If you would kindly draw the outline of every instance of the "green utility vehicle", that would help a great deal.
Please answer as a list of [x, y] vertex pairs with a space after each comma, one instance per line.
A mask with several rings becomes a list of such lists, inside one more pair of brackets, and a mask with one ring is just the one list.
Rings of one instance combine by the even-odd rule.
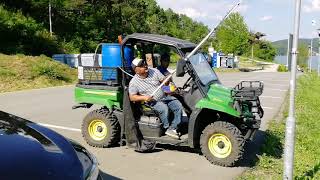
[[[180, 101], [184, 108], [184, 112], [183, 122], [180, 127], [181, 136], [180, 139], [174, 139], [165, 135], [161, 122], [153, 109], [143, 104], [133, 103], [134, 109], [139, 109], [139, 116], [136, 120], [140, 131], [144, 138], [162, 144], [169, 144], [179, 146], [188, 146], [192, 148], [200, 148], [203, 155], [213, 164], [224, 166], [234, 166], [236, 162], [242, 158], [246, 141], [251, 140], [254, 136], [255, 132], [259, 129], [263, 115], [263, 110], [260, 104], [259, 97], [263, 91], [263, 83], [258, 81], [251, 81], [241, 82], [235, 87], [231, 89], [223, 86], [220, 82], [216, 74], [208, 63], [204, 55], [199, 50], [188, 58], [188, 54], [196, 48], [196, 44], [183, 40], [166, 36], [151, 34], [144, 34], [136, 33], [131, 35], [126, 36], [120, 45], [122, 62], [120, 67], [92, 67], [79, 65], [79, 82], [76, 86], [75, 91], [75, 99], [78, 104], [73, 108], [89, 108], [93, 105], [100, 105], [102, 107], [91, 112], [84, 118], [82, 125], [82, 135], [89, 145], [96, 147], [107, 147], [121, 145], [125, 142], [126, 132], [124, 129], [125, 120], [124, 115], [126, 111], [123, 107], [123, 98], [131, 78], [129, 74], [134, 75], [130, 65], [130, 61], [125, 52], [125, 48], [139, 47], [142, 59], [147, 54], [152, 54], [153, 66], [157, 65], [154, 55], [154, 47], [164, 46], [175, 50], [181, 58], [177, 63], [176, 76], [172, 79], [175, 81], [179, 79], [176, 83], [178, 87], [175, 95]], [[113, 71], [113, 75], [107, 74]], [[178, 84], [184, 81], [181, 85]]]

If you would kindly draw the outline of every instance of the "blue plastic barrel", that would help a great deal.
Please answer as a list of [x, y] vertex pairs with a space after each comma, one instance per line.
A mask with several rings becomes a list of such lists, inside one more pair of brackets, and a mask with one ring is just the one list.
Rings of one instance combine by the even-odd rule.
[[[102, 67], [108, 67], [113, 69], [106, 69], [102, 71], [103, 80], [115, 80], [117, 77], [117, 67], [121, 67], [122, 66], [121, 53], [121, 48], [120, 44], [116, 44], [107, 43], [103, 44], [102, 45]], [[133, 51], [130, 47], [125, 47], [124, 50], [124, 56], [125, 60], [124, 62], [124, 66], [130, 66], [133, 59], [134, 58]]]

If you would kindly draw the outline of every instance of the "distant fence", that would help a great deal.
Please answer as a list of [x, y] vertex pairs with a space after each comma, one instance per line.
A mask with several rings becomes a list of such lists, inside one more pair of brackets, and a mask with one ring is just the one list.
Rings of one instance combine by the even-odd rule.
[[[318, 68], [318, 63], [320, 63], [320, 56], [311, 56], [313, 57], [309, 57], [309, 58], [306, 65], [308, 66], [310, 59], [311, 61], [311, 67], [313, 70], [317, 70]], [[276, 56], [274, 61], [279, 64], [287, 65], [287, 56]]]
[[[70, 66], [71, 67], [76, 68], [79, 66], [79, 62], [80, 62], [82, 66], [102, 66], [102, 55], [100, 54], [95, 55], [98, 57], [94, 58], [95, 54], [93, 53], [86, 53], [84, 54], [56, 54], [52, 56], [53, 59], [64, 64], [66, 64]], [[95, 60], [96, 58], [96, 62]]]

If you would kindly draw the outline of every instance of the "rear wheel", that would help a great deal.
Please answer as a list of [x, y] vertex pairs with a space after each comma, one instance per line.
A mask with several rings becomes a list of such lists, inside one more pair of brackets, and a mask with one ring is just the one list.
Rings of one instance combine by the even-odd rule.
[[100, 110], [95, 110], [91, 112], [84, 118], [81, 129], [82, 133], [82, 135], [88, 144], [95, 147], [107, 147], [114, 146], [118, 144], [119, 144], [120, 138], [120, 126], [116, 117], [113, 113], [108, 112], [108, 110], [104, 109], [98, 109]]
[[227, 122], [218, 121], [211, 124], [206, 127], [203, 131], [200, 138], [200, 142], [201, 150], [203, 154], [211, 163], [222, 166], [233, 166], [237, 161], [241, 159], [243, 154], [245, 141], [243, 136], [238, 128], [232, 124]]

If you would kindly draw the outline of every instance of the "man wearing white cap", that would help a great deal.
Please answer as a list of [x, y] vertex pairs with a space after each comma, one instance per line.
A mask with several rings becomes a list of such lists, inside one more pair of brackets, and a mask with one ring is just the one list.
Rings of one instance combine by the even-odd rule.
[[[182, 110], [182, 106], [180, 102], [174, 97], [169, 95], [165, 95], [165, 94], [160, 88], [152, 97], [151, 95], [160, 85], [165, 78], [162, 73], [158, 70], [154, 68], [149, 68], [144, 60], [136, 58], [132, 62], [132, 67], [136, 74], [132, 79], [129, 84], [129, 96], [131, 101], [141, 102], [145, 102], [152, 106], [154, 110], [158, 113], [161, 120], [165, 129], [167, 129], [165, 133], [167, 135], [174, 138], [179, 138], [177, 131], [177, 126], [181, 123]], [[169, 109], [174, 113], [174, 118], [171, 124], [171, 126], [168, 119]]]

